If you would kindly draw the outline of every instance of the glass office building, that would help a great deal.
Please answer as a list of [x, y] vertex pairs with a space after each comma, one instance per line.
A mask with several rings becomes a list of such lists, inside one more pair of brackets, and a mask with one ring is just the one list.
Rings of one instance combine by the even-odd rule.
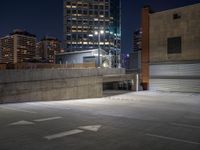
[[[76, 51], [94, 49], [100, 45], [101, 49], [105, 50], [107, 52], [116, 53], [116, 51], [120, 51], [121, 31], [120, 26], [121, 28], [120, 9], [120, 0], [64, 0], [64, 43], [65, 51]], [[100, 35], [100, 41], [97, 35], [93, 34], [96, 32], [100, 32], [102, 29], [105, 33]]]

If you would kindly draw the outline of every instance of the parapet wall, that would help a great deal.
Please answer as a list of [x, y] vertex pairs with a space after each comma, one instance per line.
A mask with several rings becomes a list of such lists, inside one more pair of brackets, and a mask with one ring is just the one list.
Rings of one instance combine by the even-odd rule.
[[31, 101], [44, 101], [68, 99], [90, 98], [101, 97], [102, 95], [102, 89], [103, 75], [114, 74], [125, 74], [125, 69], [98, 69], [50, 69], [36, 70], [38, 69], [32, 70], [8, 70], [0, 71], [0, 103], [18, 102]]

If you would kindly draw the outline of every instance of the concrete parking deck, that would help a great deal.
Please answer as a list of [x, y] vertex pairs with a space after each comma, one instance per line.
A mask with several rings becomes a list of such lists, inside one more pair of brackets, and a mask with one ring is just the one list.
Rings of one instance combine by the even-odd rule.
[[112, 96], [112, 92], [107, 92], [104, 98], [66, 101], [44, 102], [35, 102], [15, 104], [6, 104], [0, 105], [0, 149], [3, 150], [85, 150], [200, 150], [200, 103], [199, 94], [168, 93], [152, 92], [124, 93], [120, 92], [119, 94], [115, 90], [114, 94], [118, 94]]

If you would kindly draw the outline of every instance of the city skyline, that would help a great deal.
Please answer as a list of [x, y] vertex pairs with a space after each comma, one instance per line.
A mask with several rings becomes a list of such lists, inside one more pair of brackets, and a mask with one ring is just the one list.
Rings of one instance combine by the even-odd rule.
[[[56, 1], [54, 0], [44, 0], [38, 4], [39, 1], [27, 1], [23, 0], [17, 1], [10, 1], [2, 0], [0, 3], [0, 16], [1, 20], [0, 29], [0, 36], [4, 36], [13, 31], [12, 30], [17, 28], [24, 29], [36, 35], [38, 40], [47, 35], [57, 37], [58, 39], [63, 41], [63, 0]], [[131, 52], [133, 48], [131, 43], [134, 31], [138, 29], [140, 25], [141, 9], [144, 5], [150, 5], [154, 11], [161, 11], [173, 8], [181, 7], [187, 5], [195, 4], [200, 2], [200, 0], [195, 0], [187, 1], [189, 0], [175, 1], [166, 1], [162, 0], [158, 2], [159, 1], [153, 0], [144, 0], [140, 1], [128, 0], [124, 1], [122, 0], [122, 53]]]

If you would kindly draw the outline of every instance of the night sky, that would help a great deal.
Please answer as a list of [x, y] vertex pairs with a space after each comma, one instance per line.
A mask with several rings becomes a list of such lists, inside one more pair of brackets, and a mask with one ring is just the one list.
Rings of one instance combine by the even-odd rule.
[[[0, 0], [0, 37], [6, 35], [14, 29], [18, 28], [25, 29], [30, 32], [36, 35], [39, 39], [45, 35], [54, 36], [63, 41], [63, 0]], [[133, 42], [132, 36], [134, 31], [139, 28], [140, 24], [141, 8], [145, 5], [150, 5], [154, 11], [160, 11], [164, 10], [183, 6], [198, 3], [200, 3], [200, 0], [122, 0], [122, 49], [123, 53], [132, 51], [132, 40]]]

